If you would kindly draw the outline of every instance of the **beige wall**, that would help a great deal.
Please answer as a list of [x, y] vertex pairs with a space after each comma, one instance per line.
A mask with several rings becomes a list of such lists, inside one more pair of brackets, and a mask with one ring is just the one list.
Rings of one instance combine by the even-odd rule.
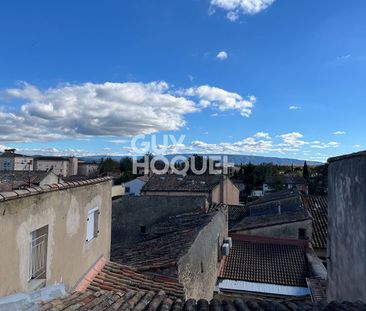
[[70, 166], [68, 160], [36, 160], [35, 163], [35, 170], [39, 170], [44, 171], [54, 168], [51, 170], [57, 175], [61, 175], [65, 177], [70, 175], [69, 170]]
[[69, 160], [69, 167], [68, 176], [70, 176], [77, 175], [78, 173], [78, 158], [74, 157], [70, 157]]
[[152, 191], [146, 191], [141, 194], [144, 195], [158, 195], [163, 196], [161, 195], [184, 196], [204, 196], [208, 197], [209, 201], [215, 203], [221, 203], [230, 204], [234, 205], [239, 204], [239, 198], [240, 190], [233, 184], [229, 178], [225, 178], [223, 182], [212, 189], [211, 193], [201, 192], [174, 191], [171, 192], [167, 191], [166, 192], [162, 191], [158, 192]]
[[212, 202], [219, 203], [223, 203], [232, 205], [236, 205], [239, 204], [239, 197], [240, 191], [230, 179], [226, 178], [225, 179], [220, 185], [218, 185], [213, 189], [211, 194]]
[[60, 180], [59, 176], [53, 173], [54, 172], [49, 172], [47, 176], [40, 182], [40, 186], [47, 185], [56, 184], [62, 182], [62, 180]]
[[225, 194], [224, 199], [225, 199], [223, 203], [228, 204], [234, 205], [239, 204], [239, 202], [240, 190], [236, 186], [231, 180], [227, 178], [224, 182], [224, 188]]
[[[66, 189], [47, 192], [7, 201], [0, 202], [0, 264], [0, 296], [33, 289], [34, 282], [28, 282], [29, 274], [30, 246], [31, 232], [44, 226], [49, 225], [48, 229], [47, 284], [61, 282], [65, 283], [67, 289], [71, 289], [89, 268], [102, 256], [109, 258], [110, 252], [111, 218], [111, 181], [104, 181], [99, 183]], [[87, 211], [99, 206], [99, 235], [94, 239], [86, 243]]]
[[97, 174], [98, 169], [98, 165], [97, 164], [83, 163], [78, 163], [78, 169], [77, 174], [83, 176], [89, 177], [96, 176]]
[[[10, 162], [10, 170], [24, 171], [33, 170], [33, 158], [31, 157], [20, 157], [14, 156], [16, 157], [1, 157], [0, 160], [0, 170], [4, 170], [6, 168], [4, 164], [5, 161]], [[29, 162], [32, 161], [31, 163]]]
[[122, 196], [125, 194], [125, 188], [121, 185], [115, 185], [117, 186], [112, 186], [112, 198], [114, 198]]

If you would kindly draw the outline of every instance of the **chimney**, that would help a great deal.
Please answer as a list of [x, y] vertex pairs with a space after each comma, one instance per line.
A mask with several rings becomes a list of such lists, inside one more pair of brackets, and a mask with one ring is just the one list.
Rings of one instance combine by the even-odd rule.
[[14, 154], [16, 150], [17, 149], [5, 149], [4, 152], [6, 154]]

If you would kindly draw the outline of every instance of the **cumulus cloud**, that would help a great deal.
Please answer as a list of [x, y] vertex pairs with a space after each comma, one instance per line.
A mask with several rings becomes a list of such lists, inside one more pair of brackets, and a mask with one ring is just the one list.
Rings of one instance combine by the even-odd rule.
[[292, 105], [290, 107], [289, 105], [289, 110], [298, 110], [302, 108], [300, 106]]
[[212, 15], [216, 8], [218, 8], [227, 11], [226, 17], [231, 21], [236, 21], [240, 14], [244, 14], [253, 15], [258, 13], [264, 10], [274, 3], [275, 0], [211, 0], [209, 13]]
[[[20, 100], [24, 102], [19, 111], [0, 110], [0, 127], [1, 141], [15, 141], [54, 140], [69, 138], [78, 138], [98, 136], [114, 136], [118, 137], [152, 133], [165, 130], [176, 130], [183, 127], [186, 123], [184, 118], [186, 114], [197, 112], [204, 108], [211, 106], [222, 111], [229, 109], [238, 110], [242, 115], [249, 116], [254, 102], [253, 98], [246, 101], [239, 94], [228, 92], [222, 89], [205, 85], [180, 92], [175, 91], [165, 82], [155, 82], [148, 83], [112, 83], [108, 82], [99, 84], [91, 83], [68, 85], [42, 90], [23, 82], [18, 88], [8, 89], [2, 92], [2, 96], [9, 100]], [[198, 97], [199, 103], [192, 100], [192, 96]]]
[[224, 60], [228, 58], [228, 53], [225, 51], [221, 51], [216, 55], [216, 59], [217, 58], [220, 60]]
[[296, 148], [310, 143], [307, 142], [302, 140], [303, 134], [302, 134], [298, 132], [291, 132], [293, 133], [289, 133], [280, 135], [283, 141], [283, 145], [288, 146], [294, 147]]
[[[305, 154], [313, 154], [310, 148], [314, 142], [307, 142], [302, 140], [303, 136], [301, 133], [294, 132], [272, 137], [269, 133], [259, 132], [253, 135], [234, 142], [227, 142], [209, 143], [202, 140], [193, 140], [187, 144], [184, 139], [178, 143], [174, 143], [169, 145], [159, 145], [157, 149], [151, 150], [149, 148], [133, 147], [127, 147], [121, 148], [130, 155], [141, 155], [151, 151], [154, 154], [183, 154], [187, 153], [210, 154], [262, 154], [275, 153], [283, 155], [284, 154], [290, 154], [293, 156], [299, 151]], [[331, 148], [339, 146], [339, 144], [335, 142], [324, 143], [320, 142], [315, 142], [323, 148]]]
[[236, 93], [229, 92], [225, 90], [219, 88], [213, 87], [206, 85], [190, 88], [184, 91], [184, 95], [191, 97], [198, 97], [202, 107], [212, 106], [217, 108], [221, 111], [232, 110], [238, 110], [242, 116], [249, 117], [252, 111], [252, 109], [256, 100], [255, 96], [249, 96], [248, 99], [243, 99], [243, 97]]
[[317, 141], [313, 142], [312, 141], [311, 148], [325, 149], [328, 148], [336, 148], [340, 146], [340, 144], [341, 143], [332, 141], [327, 143]]
[[332, 134], [336, 135], [344, 135], [347, 133], [344, 131], [337, 131]]
[[269, 139], [271, 138], [269, 134], [270, 133], [262, 132], [258, 132], [252, 137], [257, 138]]

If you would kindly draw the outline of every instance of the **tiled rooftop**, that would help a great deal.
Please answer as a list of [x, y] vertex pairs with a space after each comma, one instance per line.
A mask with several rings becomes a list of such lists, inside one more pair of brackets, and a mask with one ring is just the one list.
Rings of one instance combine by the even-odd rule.
[[297, 191], [293, 191], [283, 190], [285, 191], [280, 191], [268, 194], [252, 202], [247, 204], [247, 206], [251, 215], [260, 215], [267, 214], [271, 211], [277, 213], [278, 209], [278, 205], [281, 205], [281, 210], [284, 212], [291, 210], [296, 209], [302, 206], [302, 201], [301, 203], [299, 192]]
[[164, 191], [171, 191], [202, 192], [209, 192], [224, 179], [223, 175], [189, 175], [183, 176], [175, 174], [170, 174], [158, 175], [156, 174], [151, 177], [147, 183], [143, 186], [142, 191], [157, 191], [155, 192]]
[[216, 214], [216, 212], [206, 213], [199, 211], [170, 217], [165, 221], [155, 226], [145, 237], [145, 241], [126, 246], [112, 245], [111, 260], [122, 264], [135, 267], [140, 271], [147, 271], [160, 273], [175, 277], [177, 276], [177, 262], [187, 251], [198, 234], [201, 229], [209, 223]]
[[157, 291], [164, 290], [167, 295], [171, 298], [184, 298], [183, 288], [176, 279], [154, 274], [147, 274], [139, 273], [137, 269], [112, 262], [107, 262], [103, 268], [93, 279], [88, 288], [89, 289], [95, 291], [105, 290], [112, 291], [127, 291], [132, 290], [136, 291], [140, 290], [151, 291], [149, 290]]
[[248, 230], [258, 228], [284, 224], [288, 223], [292, 223], [302, 221], [311, 220], [309, 213], [304, 209], [297, 209], [297, 210], [273, 214], [257, 216], [252, 216], [244, 217], [240, 222], [230, 229], [232, 232], [244, 230]]
[[238, 204], [240, 205], [228, 205], [228, 214], [229, 228], [233, 227], [233, 226], [241, 221], [244, 217], [249, 215], [249, 209], [247, 206]]
[[233, 241], [233, 245], [222, 269], [220, 273], [220, 279], [240, 280], [245, 281], [303, 287], [307, 287], [305, 278], [309, 276], [309, 270], [305, 252], [306, 243], [302, 241], [289, 240], [239, 235], [232, 235]]
[[310, 290], [311, 297], [313, 302], [322, 303], [326, 303], [326, 293], [327, 281], [323, 279], [319, 278], [308, 278], [307, 281], [308, 286]]
[[25, 188], [21, 190], [17, 190], [6, 192], [0, 192], [0, 202], [5, 201], [16, 199], [28, 196], [36, 195], [47, 192], [68, 189], [81, 186], [96, 184], [101, 182], [110, 181], [110, 177], [105, 177], [101, 178], [98, 178], [75, 182], [67, 182], [56, 184]]
[[90, 291], [84, 292], [76, 292], [63, 298], [52, 300], [48, 302], [39, 304], [39, 311], [51, 311], [55, 310], [62, 311], [80, 311], [93, 310], [100, 311], [104, 310], [115, 311], [128, 311], [132, 310], [137, 311], [217, 311], [263, 311], [276, 310], [287, 311], [314, 310], [321, 311], [330, 310], [341, 311], [350, 310], [357, 311], [366, 309], [366, 304], [359, 302], [352, 303], [346, 302], [333, 302], [327, 305], [310, 303], [288, 301], [282, 302], [262, 301], [258, 300], [245, 301], [241, 299], [229, 300], [220, 300], [214, 299], [210, 301], [204, 300], [189, 300], [184, 302], [180, 299], [171, 299], [162, 291], [158, 292], [148, 291], [124, 291], [118, 292], [100, 291], [96, 292]]
[[326, 248], [327, 240], [327, 230], [328, 226], [327, 225], [328, 205], [327, 196], [313, 195], [309, 195], [307, 196], [302, 196], [302, 200], [305, 208], [309, 211], [313, 219], [313, 228], [312, 243], [315, 248]]

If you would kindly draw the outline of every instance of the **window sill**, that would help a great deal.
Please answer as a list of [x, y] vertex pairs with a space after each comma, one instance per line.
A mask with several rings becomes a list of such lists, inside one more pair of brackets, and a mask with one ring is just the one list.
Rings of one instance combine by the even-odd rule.
[[28, 289], [29, 291], [33, 291], [37, 290], [46, 286], [46, 279], [33, 279], [28, 282]]

